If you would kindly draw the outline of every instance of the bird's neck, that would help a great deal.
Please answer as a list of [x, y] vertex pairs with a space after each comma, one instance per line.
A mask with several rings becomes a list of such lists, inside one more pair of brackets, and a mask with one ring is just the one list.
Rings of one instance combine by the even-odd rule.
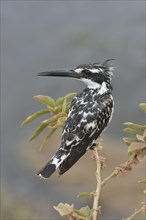
[[102, 95], [107, 93], [111, 91], [111, 85], [109, 88], [109, 84], [108, 84], [105, 82], [101, 83], [103, 84], [98, 84], [100, 85], [98, 89], [97, 90], [98, 94]]
[[112, 88], [111, 84], [110, 84], [106, 82], [102, 82], [102, 84], [95, 82], [92, 81], [88, 79], [83, 79], [83, 82], [87, 84], [88, 89], [96, 90], [97, 93], [101, 95], [109, 92], [113, 89]]

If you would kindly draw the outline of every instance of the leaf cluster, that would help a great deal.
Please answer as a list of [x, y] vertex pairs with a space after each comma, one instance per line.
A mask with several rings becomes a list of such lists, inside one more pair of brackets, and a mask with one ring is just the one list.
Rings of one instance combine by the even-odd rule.
[[[128, 145], [128, 155], [134, 159], [136, 163], [137, 162], [140, 162], [146, 155], [146, 125], [142, 125], [130, 122], [126, 122], [125, 124], [128, 127], [123, 130], [128, 133], [133, 135], [135, 137], [127, 137], [123, 138], [124, 142]], [[146, 111], [146, 103], [143, 103], [139, 104], [139, 106], [145, 113]]]
[[93, 213], [93, 209], [90, 209], [89, 206], [82, 207], [81, 209], [74, 209], [73, 203], [72, 205], [70, 205], [66, 203], [59, 203], [58, 206], [54, 206], [54, 209], [59, 212], [60, 216], [65, 217], [67, 217], [71, 219], [76, 219], [87, 220], [91, 219]]
[[39, 136], [42, 131], [47, 128], [48, 130], [47, 134], [43, 140], [41, 146], [40, 145], [40, 150], [42, 150], [48, 141], [49, 139], [54, 133], [57, 129], [58, 128], [63, 128], [65, 123], [66, 119], [71, 103], [70, 99], [77, 94], [75, 93], [70, 93], [66, 95], [66, 96], [58, 98], [56, 101], [52, 98], [50, 96], [40, 95], [34, 96], [34, 99], [41, 103], [41, 104], [45, 105], [46, 109], [44, 111], [44, 109], [40, 111], [34, 113], [26, 118], [21, 124], [21, 126], [23, 126], [33, 121], [41, 116], [46, 115], [50, 117], [42, 121], [41, 122], [38, 128], [35, 130], [30, 139], [30, 141], [34, 140], [35, 138]]

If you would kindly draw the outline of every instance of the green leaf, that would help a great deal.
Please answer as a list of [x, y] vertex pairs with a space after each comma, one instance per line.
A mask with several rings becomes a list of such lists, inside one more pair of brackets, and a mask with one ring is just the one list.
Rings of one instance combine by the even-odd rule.
[[140, 103], [139, 106], [145, 113], [146, 111], [146, 103]]
[[137, 181], [140, 183], [146, 184], [146, 179], [142, 179], [144, 180]]
[[58, 120], [63, 117], [66, 117], [66, 113], [62, 112], [59, 113], [55, 115], [46, 121], [49, 121], [49, 128], [57, 128], [62, 127], [62, 122], [59, 122]]
[[139, 162], [143, 160], [144, 158], [145, 156], [146, 158], [146, 150], [144, 149], [145, 150], [138, 151], [136, 155], [137, 159]]
[[65, 123], [67, 117], [61, 117], [58, 119], [58, 123], [62, 126], [64, 127]]
[[42, 122], [41, 124], [35, 131], [31, 137], [30, 140], [31, 141], [37, 137], [47, 126], [48, 125]]
[[56, 128], [64, 127], [59, 123], [57, 122], [51, 125], [49, 125], [49, 128], [54, 129], [58, 129]]
[[58, 98], [56, 101], [56, 106], [63, 104], [63, 103], [66, 97], [67, 101], [68, 100], [72, 98], [72, 97], [76, 95], [76, 93], [69, 93], [69, 94], [63, 97]]
[[139, 142], [134, 142], [132, 143], [131, 143], [128, 149], [128, 153], [132, 153], [138, 151], [140, 151], [146, 149], [146, 147], [145, 143]]
[[78, 210], [79, 209], [74, 209], [74, 212], [78, 215], [76, 216], [80, 219], [85, 219], [86, 220], [87, 219], [88, 220], [92, 217], [94, 210], [89, 208], [89, 206], [84, 206], [86, 207], [82, 207], [82, 208]]
[[71, 103], [67, 103], [66, 110], [67, 114], [70, 108], [71, 104]]
[[142, 133], [138, 130], [135, 130], [131, 128], [126, 128], [122, 131], [124, 131], [131, 134], [138, 135], [136, 134], [140, 134]]
[[130, 122], [127, 122], [123, 124], [126, 125], [131, 128], [138, 129], [142, 130], [142, 131], [146, 129], [146, 125], [141, 125]]
[[140, 141], [144, 141], [144, 139], [143, 135], [136, 135], [137, 139]]
[[138, 140], [134, 138], [132, 138], [124, 137], [123, 139], [126, 144], [129, 145], [133, 142], [138, 142]]
[[59, 203], [59, 205], [57, 206], [53, 206], [55, 210], [59, 212], [60, 216], [65, 217], [71, 215], [71, 214], [73, 211], [73, 205], [70, 205], [66, 203], [65, 204], [63, 203]]
[[54, 124], [53, 125], [57, 123], [58, 119], [62, 117], [66, 117], [66, 113], [61, 112], [57, 114], [48, 119], [43, 121], [43, 123], [46, 123], [47, 125], [52, 124], [50, 125]]
[[56, 106], [53, 110], [53, 114], [57, 114], [62, 111], [62, 109], [60, 105]]
[[146, 140], [146, 130], [145, 130], [142, 135], [136, 135], [137, 139], [143, 142], [145, 142]]
[[[89, 220], [88, 219], [82, 211], [75, 209], [74, 208], [74, 213], [75, 213], [77, 218], [85, 220]], [[73, 215], [74, 215], [74, 214], [73, 213]]]
[[53, 109], [56, 109], [49, 106], [47, 106], [48, 109], [51, 114], [55, 114], [55, 110]]
[[76, 197], [81, 198], [93, 198], [93, 196], [94, 192], [89, 193], [85, 192], [83, 193], [81, 193]]
[[49, 114], [49, 110], [43, 110], [36, 112], [33, 114], [27, 117], [21, 124], [21, 126], [23, 126], [29, 123], [39, 117], [45, 114]]
[[62, 112], [66, 112], [67, 102], [67, 98], [65, 98], [63, 103], [62, 106]]
[[91, 218], [92, 214], [93, 216], [94, 209], [90, 209], [89, 206], [84, 206], [86, 207], [82, 207], [80, 210], [83, 214], [84, 212], [84, 214], [88, 219]]
[[76, 95], [78, 93], [69, 93], [69, 94], [64, 97], [68, 100], [69, 99], [70, 99]]
[[41, 103], [52, 108], [56, 107], [55, 106], [55, 102], [54, 99], [53, 99], [49, 96], [42, 95], [41, 95], [34, 96], [35, 99]]
[[37, 137], [50, 123], [54, 123], [55, 121], [56, 119], [57, 121], [57, 117], [58, 118], [60, 114], [56, 115], [52, 117], [41, 122], [41, 124], [35, 131], [30, 139], [30, 141], [31, 141]]
[[61, 97], [57, 99], [56, 102], [56, 106], [61, 105], [64, 101], [65, 97]]
[[51, 137], [54, 133], [56, 130], [56, 128], [52, 128], [50, 132], [48, 134], [44, 139], [39, 149], [40, 152], [45, 146], [49, 139], [50, 137], [51, 139]]

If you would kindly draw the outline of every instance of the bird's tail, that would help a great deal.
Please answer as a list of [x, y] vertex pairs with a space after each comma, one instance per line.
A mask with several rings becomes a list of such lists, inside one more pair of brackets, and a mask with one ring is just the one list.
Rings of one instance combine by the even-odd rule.
[[36, 174], [41, 178], [49, 178], [56, 170], [60, 165], [66, 158], [68, 156], [67, 152], [61, 149], [51, 158], [51, 160]]

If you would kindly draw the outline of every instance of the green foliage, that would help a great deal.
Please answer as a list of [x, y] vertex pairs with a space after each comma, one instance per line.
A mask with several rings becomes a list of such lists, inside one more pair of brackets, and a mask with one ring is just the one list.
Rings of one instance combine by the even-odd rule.
[[146, 179], [142, 179], [144, 180], [140, 180], [139, 183], [141, 183], [146, 184]]
[[[144, 179], [137, 182], [140, 182], [138, 183], [146, 184], [146, 179]], [[144, 191], [144, 194], [146, 194], [146, 188]]]
[[36, 112], [33, 114], [27, 117], [21, 124], [21, 126], [23, 126], [27, 124], [41, 116], [45, 114], [49, 114], [50, 113], [49, 110], [42, 110], [37, 112]]
[[[138, 162], [142, 160], [146, 155], [146, 125], [141, 125], [134, 123], [128, 122], [124, 123], [124, 124], [128, 126], [128, 127], [124, 129], [124, 131], [130, 134], [134, 135], [134, 137], [132, 138], [127, 137], [123, 138], [124, 142], [128, 145], [128, 155], [136, 160], [134, 161], [137, 162]], [[146, 103], [142, 103], [138, 106], [145, 112], [146, 112]]]
[[[133, 138], [129, 137], [131, 138], [127, 137], [123, 138], [124, 142], [128, 145], [128, 155], [133, 159], [134, 163], [137, 163], [141, 161], [146, 155], [146, 125], [142, 125], [134, 123], [129, 122], [123, 123], [128, 126], [128, 127], [124, 129], [124, 131], [134, 136]], [[126, 219], [132, 219], [140, 213], [144, 212], [143, 211], [143, 207], [142, 207], [128, 218]], [[146, 103], [140, 103], [139, 106], [146, 114]], [[139, 183], [141, 183], [146, 184], [146, 179], [142, 179], [144, 180], [140, 180]], [[146, 194], [146, 190], [144, 190], [144, 194]]]
[[74, 206], [72, 205], [70, 205], [66, 203], [59, 203], [58, 206], [54, 206], [54, 209], [59, 212], [60, 216], [62, 217], [66, 217], [74, 219], [77, 219], [88, 220], [92, 217], [93, 211], [93, 209], [91, 209], [87, 206], [83, 207], [80, 209], [74, 209]]
[[139, 106], [145, 113], [146, 111], [146, 103], [140, 103]]
[[[94, 211], [95, 210], [88, 207], [89, 206], [82, 207], [79, 209], [74, 209], [74, 206], [72, 205], [67, 204], [69, 203], [59, 203], [58, 206], [54, 206], [54, 209], [59, 212], [60, 216], [65, 217], [66, 217], [74, 219], [78, 219], [87, 220], [91, 219]], [[89, 193], [85, 192], [80, 194], [76, 197], [81, 198], [87, 198], [94, 199], [94, 192]]]
[[34, 96], [34, 100], [35, 99], [39, 102], [47, 107], [47, 109], [36, 112], [26, 118], [21, 124], [21, 126], [23, 126], [33, 121], [41, 116], [46, 115], [50, 115], [52, 116], [42, 121], [37, 129], [35, 130], [30, 139], [31, 142], [33, 140], [40, 135], [42, 131], [46, 128], [48, 129], [48, 133], [47, 134], [44, 138], [41, 145], [39, 150], [42, 150], [48, 141], [49, 139], [54, 133], [57, 129], [58, 128], [63, 128], [65, 123], [66, 119], [70, 106], [70, 100], [74, 95], [75, 97], [76, 93], [70, 93], [65, 96], [57, 99], [56, 101], [49, 96], [40, 95], [36, 96]]
[[92, 199], [94, 195], [94, 192], [86, 193], [88, 192], [85, 192], [81, 193], [76, 197], [81, 198], [91, 198]]

